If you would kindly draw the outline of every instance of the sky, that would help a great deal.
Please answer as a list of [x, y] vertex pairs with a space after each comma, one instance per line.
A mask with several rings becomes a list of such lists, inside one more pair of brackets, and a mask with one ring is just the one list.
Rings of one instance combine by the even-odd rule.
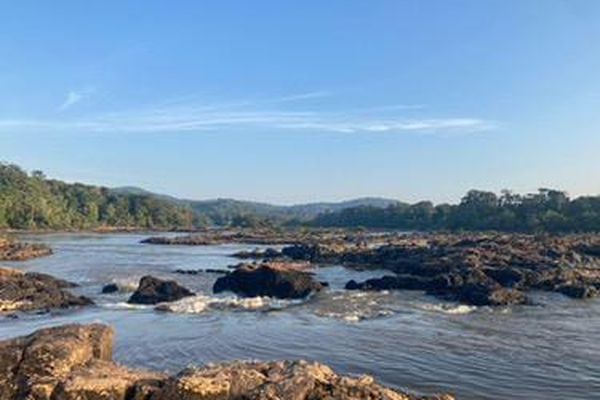
[[391, 0], [189, 1], [179, 0], [33, 1], [0, 1], [0, 161], [16, 163], [28, 170], [41, 169], [50, 177], [113, 187], [131, 185], [190, 199], [231, 198], [265, 201], [282, 204], [379, 196], [411, 201], [457, 202], [468, 189], [532, 191], [544, 186], [568, 191], [572, 196], [600, 193], [600, 2], [593, 0], [447, 0]]

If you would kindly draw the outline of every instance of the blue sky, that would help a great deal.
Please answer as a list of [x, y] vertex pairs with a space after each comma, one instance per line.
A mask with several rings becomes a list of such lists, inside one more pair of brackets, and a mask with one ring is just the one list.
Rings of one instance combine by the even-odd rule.
[[406, 200], [456, 201], [469, 189], [532, 191], [539, 187], [563, 188], [573, 195], [600, 193], [600, 47], [600, 3], [594, 0], [408, 1], [309, 0], [295, 1], [17, 1], [0, 3], [0, 160], [18, 163], [27, 169], [42, 169], [51, 177], [113, 186], [132, 185], [189, 198], [229, 197], [287, 203], [381, 195]]

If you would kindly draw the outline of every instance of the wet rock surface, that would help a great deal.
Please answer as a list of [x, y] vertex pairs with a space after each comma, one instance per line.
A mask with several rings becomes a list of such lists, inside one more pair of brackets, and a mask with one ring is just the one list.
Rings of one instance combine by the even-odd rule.
[[264, 263], [260, 264], [242, 264], [233, 271], [225, 276], [218, 278], [213, 287], [215, 293], [230, 291], [245, 297], [268, 296], [283, 299], [297, 299], [304, 298], [314, 292], [322, 290], [324, 286], [321, 282], [317, 282], [311, 273], [307, 272], [309, 265], [304, 263]]
[[23, 243], [16, 240], [3, 237], [0, 237], [0, 261], [23, 261], [31, 259], [50, 255], [53, 253], [51, 248], [42, 244], [37, 244]]
[[120, 289], [118, 285], [114, 283], [111, 283], [104, 285], [101, 291], [102, 294], [110, 294], [114, 293], [119, 292]]
[[48, 311], [52, 309], [89, 305], [93, 304], [92, 300], [82, 296], [76, 296], [65, 289], [76, 287], [72, 283], [43, 274], [30, 272], [24, 272], [19, 270], [7, 268], [0, 268], [0, 313], [27, 311]]
[[391, 289], [422, 290], [439, 297], [475, 305], [494, 305], [527, 304], [529, 301], [524, 293], [530, 290], [542, 290], [559, 292], [574, 298], [590, 298], [598, 295], [600, 287], [600, 235], [541, 236], [510, 234], [389, 234], [377, 243], [369, 242], [353, 243], [325, 242], [317, 244], [301, 244], [285, 247], [278, 254], [283, 259], [301, 260], [323, 264], [338, 264], [363, 268], [380, 268], [389, 270], [396, 275], [361, 282], [348, 282], [347, 289], [372, 290], [387, 290]]
[[166, 302], [176, 301], [189, 296], [193, 296], [194, 293], [176, 282], [172, 280], [164, 280], [150, 276], [145, 276], [140, 279], [139, 286], [129, 299], [127, 303], [134, 304], [140, 304], [151, 305]]
[[361, 400], [365, 399], [396, 400], [453, 400], [452, 396], [446, 395], [423, 397], [400, 392], [377, 384], [371, 376], [354, 377], [340, 376], [323, 364], [303, 361], [251, 362], [235, 362], [205, 366], [201, 368], [189, 368], [174, 376], [169, 377], [160, 373], [131, 369], [118, 365], [112, 361], [113, 330], [105, 325], [94, 324], [90, 325], [69, 325], [40, 330], [30, 335], [0, 342], [0, 400], [94, 400], [98, 399], [109, 400], [269, 400], [273, 399], [290, 400], [314, 400], [318, 399]]

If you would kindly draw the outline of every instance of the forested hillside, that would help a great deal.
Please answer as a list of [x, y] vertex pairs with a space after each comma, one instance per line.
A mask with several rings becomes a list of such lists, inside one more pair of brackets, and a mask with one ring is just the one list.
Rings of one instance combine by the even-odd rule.
[[166, 229], [191, 227], [195, 221], [195, 215], [191, 209], [148, 195], [115, 193], [106, 188], [75, 183], [71, 184], [46, 178], [40, 170], [29, 174], [16, 165], [0, 163], [0, 229], [87, 229], [105, 227], [129, 227]]
[[322, 214], [313, 221], [312, 225], [330, 227], [358, 227], [415, 230], [493, 230], [513, 232], [600, 232], [600, 196], [579, 197], [571, 200], [562, 190], [541, 189], [536, 193], [523, 195], [515, 194], [509, 191], [503, 191], [500, 196], [490, 192], [473, 190], [467, 193], [457, 205], [442, 204], [435, 206], [430, 202], [426, 201], [410, 205], [404, 204], [393, 205], [386, 208], [364, 207], [349, 208], [339, 212]]

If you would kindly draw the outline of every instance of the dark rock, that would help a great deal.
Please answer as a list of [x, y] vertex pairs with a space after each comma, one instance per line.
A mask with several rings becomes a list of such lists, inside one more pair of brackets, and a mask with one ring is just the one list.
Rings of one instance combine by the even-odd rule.
[[255, 265], [247, 264], [239, 267], [229, 274], [223, 277], [218, 278], [213, 287], [213, 292], [218, 293], [225, 291], [230, 291], [245, 297], [266, 296], [280, 298], [289, 298], [294, 299], [303, 298], [314, 292], [322, 289], [324, 285], [315, 281], [310, 273], [293, 269], [287, 269], [279, 264], [276, 266], [268, 264]]
[[231, 256], [242, 259], [261, 259], [268, 260], [283, 257], [283, 254], [279, 251], [272, 248], [267, 248], [266, 250], [262, 250], [242, 251], [236, 253]]
[[353, 280], [349, 281], [346, 285], [346, 289], [351, 290], [392, 290], [396, 289], [413, 290], [425, 290], [430, 288], [431, 280], [425, 279], [420, 277], [408, 275], [400, 276], [391, 276], [387, 275], [381, 278], [377, 278], [369, 279], [363, 282], [358, 283]]
[[128, 303], [135, 304], [155, 304], [163, 302], [167, 302], [176, 301], [189, 296], [193, 296], [194, 293], [172, 280], [163, 280], [150, 276], [145, 276], [141, 278], [138, 288], [131, 296], [128, 301]]
[[557, 291], [569, 297], [579, 299], [584, 299], [596, 297], [600, 295], [600, 291], [595, 287], [582, 284], [570, 284], [562, 285], [557, 288]]
[[525, 278], [525, 273], [515, 268], [487, 268], [483, 270], [486, 275], [494, 280], [504, 287], [514, 287], [524, 282]]
[[526, 296], [521, 292], [517, 290], [478, 284], [466, 284], [466, 285], [458, 287], [454, 293], [449, 294], [447, 298], [472, 305], [481, 306], [503, 306], [525, 304], [529, 302]]
[[27, 273], [17, 270], [5, 268], [0, 268], [0, 312], [31, 311], [46, 312], [52, 309], [89, 305], [93, 304], [91, 299], [81, 296], [76, 296], [63, 289], [72, 287], [75, 285], [63, 280], [57, 279], [45, 274], [31, 273]]
[[115, 293], [119, 291], [119, 289], [118, 285], [114, 283], [111, 283], [104, 286], [103, 285], [102, 292], [104, 294], [110, 294]]

